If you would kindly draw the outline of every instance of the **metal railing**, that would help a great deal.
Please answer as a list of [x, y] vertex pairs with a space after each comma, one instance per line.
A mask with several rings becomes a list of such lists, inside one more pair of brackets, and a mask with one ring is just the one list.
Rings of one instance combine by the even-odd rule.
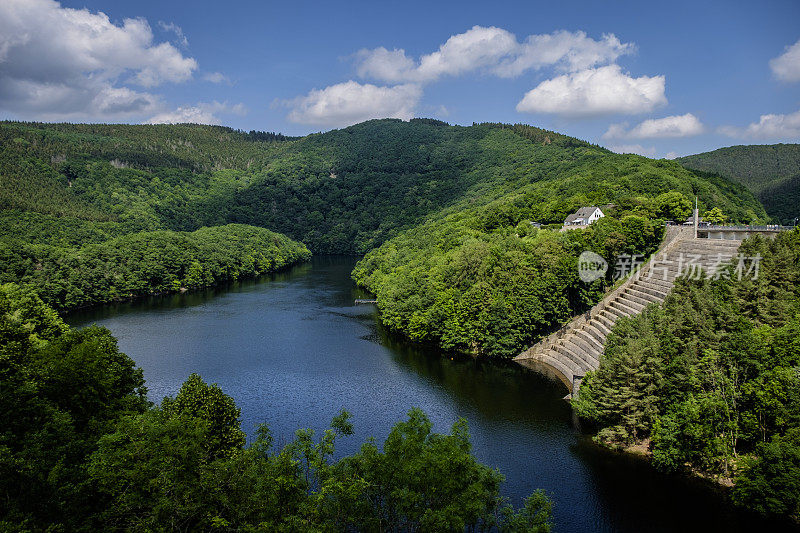
[[794, 226], [771, 225], [702, 225], [697, 226], [699, 231], [776, 231], [786, 231], [794, 229]]

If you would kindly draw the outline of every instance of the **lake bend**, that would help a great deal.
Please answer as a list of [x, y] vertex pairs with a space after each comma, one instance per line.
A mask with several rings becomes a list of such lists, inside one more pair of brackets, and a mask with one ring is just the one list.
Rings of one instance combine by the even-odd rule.
[[341, 408], [351, 411], [355, 434], [337, 441], [337, 455], [354, 453], [369, 436], [381, 442], [414, 405], [426, 411], [438, 432], [448, 432], [459, 416], [468, 420], [475, 457], [506, 475], [501, 493], [517, 506], [535, 489], [543, 488], [554, 501], [554, 530], [559, 532], [754, 531], [772, 527], [760, 519], [732, 508], [721, 493], [702, 481], [658, 473], [644, 460], [599, 448], [580, 429], [567, 402], [562, 399], [566, 391], [562, 384], [512, 363], [497, 363], [450, 356], [397, 339], [382, 328], [374, 305], [354, 305], [354, 299], [369, 298], [349, 278], [356, 259], [344, 256], [320, 256], [280, 273], [211, 290], [154, 298], [77, 312], [65, 317], [72, 326], [102, 325], [117, 337], [120, 348], [143, 369], [151, 401], [175, 394], [189, 374], [196, 371], [208, 382], [216, 382], [241, 408], [242, 428], [252, 437], [258, 424], [268, 423], [278, 447], [290, 442], [299, 427], [323, 431]]

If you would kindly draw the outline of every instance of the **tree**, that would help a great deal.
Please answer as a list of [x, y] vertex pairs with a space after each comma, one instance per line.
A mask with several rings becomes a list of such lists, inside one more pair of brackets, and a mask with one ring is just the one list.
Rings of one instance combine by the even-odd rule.
[[40, 347], [63, 334], [68, 328], [54, 310], [45, 304], [35, 292], [13, 283], [0, 284], [0, 354], [17, 359], [28, 350]]
[[575, 403], [576, 411], [580, 416], [601, 424], [604, 428], [597, 436], [610, 445], [629, 445], [649, 436], [651, 426], [658, 416], [658, 398], [663, 379], [663, 362], [660, 355], [661, 341], [657, 334], [663, 314], [658, 308], [647, 308], [640, 319], [621, 319], [615, 325], [614, 332], [608, 338], [602, 366], [586, 378], [581, 386], [581, 390]]
[[657, 216], [669, 220], [681, 222], [687, 218], [692, 213], [692, 204], [690, 200], [686, 198], [683, 194], [677, 191], [670, 191], [661, 194], [656, 197], [654, 201]]
[[432, 434], [430, 422], [423, 412], [413, 408], [407, 421], [396, 424], [381, 451], [370, 441], [356, 454], [333, 462], [335, 438], [353, 433], [347, 411], [341, 412], [318, 441], [311, 430], [298, 430], [295, 440], [276, 453], [271, 451], [272, 439], [264, 425], [251, 445], [222, 458], [210, 459], [204, 445], [209, 433], [208, 421], [161, 409], [153, 409], [143, 414], [121, 418], [114, 432], [103, 436], [88, 463], [88, 474], [100, 497], [98, 513], [91, 517], [98, 528], [128, 530], [208, 530], [215, 529], [255, 531], [464, 531], [465, 527], [497, 528], [501, 531], [543, 533], [550, 531], [552, 503], [542, 491], [535, 492], [518, 512], [503, 503], [498, 491], [502, 475], [476, 461], [471, 453], [465, 421], [456, 422], [450, 435]]
[[719, 207], [714, 207], [713, 209], [705, 211], [702, 216], [705, 221], [714, 224], [721, 224], [727, 221], [727, 218]]
[[515, 512], [511, 506], [506, 506], [503, 511], [503, 515], [504, 519], [499, 529], [503, 533], [550, 533], [552, 526], [552, 502], [547, 496], [543, 490], [539, 489], [525, 499], [524, 506]]
[[240, 426], [240, 411], [232, 398], [224, 393], [217, 384], [207, 385], [198, 374], [194, 373], [184, 382], [174, 400], [166, 400], [163, 408], [176, 417], [187, 417], [202, 420], [208, 426], [204, 444], [210, 459], [231, 455], [236, 450], [240, 449], [245, 443], [246, 437]]
[[776, 435], [769, 442], [759, 445], [756, 455], [745, 460], [742, 469], [736, 477], [732, 496], [735, 503], [755, 510], [763, 514], [790, 516], [800, 519], [800, 428], [792, 428], [784, 436]]
[[142, 373], [126, 355], [119, 352], [115, 340], [107, 329], [94, 327], [71, 331], [49, 307], [30, 291], [13, 285], [2, 285], [0, 291], [0, 417], [4, 421], [0, 437], [0, 517], [33, 529], [45, 529], [50, 525], [70, 530], [79, 526], [84, 516], [94, 511], [98, 503], [87, 483], [86, 462], [101, 435], [112, 427], [117, 418], [126, 414], [142, 412], [147, 406]]
[[467, 525], [473, 525], [488, 520], [499, 510], [499, 485], [503, 478], [500, 474], [477, 462], [471, 452], [466, 422], [462, 420], [453, 425], [451, 435], [432, 434], [430, 421], [420, 409], [409, 410], [407, 421], [397, 423], [386, 440], [381, 451], [372, 443], [365, 443], [357, 454], [342, 460], [335, 470], [338, 479], [362, 479], [366, 485], [353, 506], [358, 512], [355, 528], [365, 530], [397, 530], [460, 531]]
[[160, 408], [138, 415], [121, 419], [115, 431], [100, 438], [97, 451], [92, 454], [87, 471], [94, 485], [102, 496], [105, 503], [96, 519], [103, 527], [124, 530], [194, 530], [207, 510], [202, 503], [201, 469], [206, 463], [207, 454], [205, 446], [208, 431], [207, 422], [187, 416], [176, 416]]

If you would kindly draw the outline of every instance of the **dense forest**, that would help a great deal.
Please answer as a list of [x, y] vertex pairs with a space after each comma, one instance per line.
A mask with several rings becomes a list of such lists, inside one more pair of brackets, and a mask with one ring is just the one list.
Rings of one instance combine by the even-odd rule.
[[[697, 197], [701, 211], [735, 222], [766, 222], [767, 212], [744, 186], [712, 173], [692, 171], [672, 161], [617, 154], [579, 140], [529, 126], [485, 123], [464, 127], [427, 119], [372, 121], [302, 138], [200, 125], [152, 126], [0, 123], [0, 284], [0, 400], [7, 427], [0, 435], [1, 528], [147, 530], [168, 522], [175, 529], [256, 531], [401, 530], [462, 530], [548, 531], [550, 503], [535, 492], [520, 511], [509, 508], [497, 494], [501, 476], [474, 460], [463, 421], [448, 435], [433, 434], [426, 415], [413, 409], [380, 448], [369, 441], [354, 455], [333, 461], [334, 441], [353, 432], [345, 411], [321, 437], [300, 430], [295, 441], [276, 451], [266, 428], [246, 446], [234, 400], [193, 374], [176, 396], [156, 406], [147, 403], [142, 375], [103, 328], [68, 329], [55, 313], [145, 295], [189, 290], [260, 275], [309, 258], [310, 253], [366, 254], [352, 273], [356, 282], [376, 295], [382, 319], [396, 333], [449, 350], [492, 357], [509, 357], [597, 301], [615, 281], [609, 276], [587, 285], [577, 280], [577, 254], [590, 248], [611, 262], [618, 254], [649, 254], [659, 246], [665, 220], [684, 221]], [[682, 284], [666, 304], [620, 326], [599, 372], [585, 381], [578, 410], [603, 428], [602, 438], [625, 445], [650, 438], [658, 465], [737, 478], [737, 501], [750, 502], [765, 494], [765, 484], [792, 482], [771, 469], [775, 461], [796, 464], [797, 424], [791, 408], [796, 348], [797, 236], [770, 243], [755, 241], [747, 245], [765, 255], [765, 277], [751, 286], [735, 287], [718, 282]], [[660, 343], [635, 370], [642, 390], [620, 385], [632, 370], [627, 359], [640, 329]], [[567, 214], [588, 205], [602, 206], [607, 216], [583, 231], [557, 231]], [[763, 511], [796, 514], [796, 500], [780, 500]], [[688, 340], [693, 334], [709, 342], [701, 351]], [[690, 437], [709, 443], [695, 452]], [[755, 356], [740, 346], [764, 348]], [[725, 406], [736, 387], [735, 407]], [[645, 413], [629, 415], [632, 404]]]
[[800, 217], [800, 145], [795, 144], [735, 146], [680, 158], [676, 160], [688, 168], [718, 174], [744, 185], [755, 194], [765, 207], [768, 214], [777, 222], [792, 225], [796, 217]]
[[584, 250], [591, 249], [608, 258], [621, 253], [651, 253], [660, 243], [663, 227], [641, 216], [625, 215], [618, 219], [609, 216], [593, 224], [590, 229], [564, 232], [540, 230], [525, 219], [515, 226], [498, 226], [480, 215], [492, 217], [495, 213], [478, 210], [453, 214], [440, 221], [428, 223], [407, 232], [369, 253], [355, 268], [353, 276], [358, 283], [376, 294], [383, 322], [390, 328], [403, 333], [413, 340], [434, 343], [445, 349], [487, 356], [513, 357], [536, 338], [591, 306], [601, 298], [609, 282], [605, 278], [586, 285], [578, 279], [577, 257]]
[[[530, 168], [546, 161], [555, 169], [563, 158], [581, 155], [575, 150], [600, 151], [578, 141], [551, 132], [537, 145], [533, 127], [523, 136], [498, 124], [461, 128], [421, 119], [407, 123], [397, 120], [374, 121], [296, 140], [277, 138], [263, 141], [257, 136], [211, 126], [146, 126], [3, 124], [0, 130], [0, 207], [100, 222], [117, 221], [125, 232], [162, 229], [190, 231], [203, 227], [235, 222], [265, 227], [306, 243], [315, 253], [361, 253], [464, 196], [476, 183], [492, 184], [473, 196], [481, 197], [511, 179], [540, 179], [549, 168]], [[517, 153], [524, 154], [527, 161], [516, 161]]]
[[747, 257], [761, 256], [758, 277], [744, 276], [741, 281], [733, 273], [734, 265], [715, 279], [680, 279], [662, 306], [653, 305], [638, 316], [622, 319], [615, 325], [608, 340], [600, 368], [584, 378], [578, 399], [573, 404], [578, 414], [599, 427], [598, 439], [619, 448], [642, 444], [651, 451], [654, 465], [666, 471], [692, 471], [733, 484], [732, 497], [736, 503], [765, 514], [791, 516], [800, 520], [800, 229], [780, 234], [774, 241], [753, 237], [744, 242], [740, 250]]
[[193, 373], [176, 394], [156, 406], [147, 401], [142, 371], [117, 348], [116, 339], [105, 328], [70, 329], [37, 295], [15, 284], [0, 285], [0, 415], [4, 421], [0, 439], [0, 529], [7, 531], [321, 531], [455, 531], [496, 529], [511, 532], [549, 532], [552, 504], [542, 492], [534, 492], [517, 511], [498, 496], [502, 475], [473, 458], [466, 421], [457, 421], [450, 434], [435, 434], [425, 413], [413, 408], [405, 421], [397, 422], [381, 448], [369, 440], [357, 453], [334, 461], [335, 442], [353, 433], [351, 417], [345, 410], [333, 419], [330, 429], [318, 436], [311, 430], [298, 430], [293, 441], [276, 450], [266, 425], [248, 445], [240, 426], [238, 406], [217, 385], [210, 385]]
[[[611, 268], [607, 277], [587, 286], [578, 279], [577, 258], [585, 249], [597, 252], [612, 265], [619, 254], [649, 255], [660, 245], [664, 220], [684, 220], [691, 213], [693, 193], [704, 199], [700, 208], [723, 205], [723, 212], [735, 220], [756, 220], [755, 212], [763, 214], [735, 185], [705, 181], [667, 161], [655, 161], [636, 156], [608, 155], [567, 170], [558, 180], [544, 180], [516, 187], [513, 192], [477, 207], [465, 202], [392, 239], [366, 255], [352, 273], [356, 282], [376, 295], [383, 322], [416, 341], [431, 342], [445, 349], [493, 357], [512, 357], [565, 321], [595, 304], [613, 281]], [[603, 205], [607, 216], [584, 230], [557, 232], [565, 216], [580, 206]], [[559, 222], [555, 226], [534, 227], [532, 222]]]
[[[283, 236], [262, 228], [233, 224], [209, 228], [202, 228], [191, 233], [163, 230], [132, 233], [92, 243], [92, 236], [102, 237], [103, 233], [87, 235], [86, 244], [73, 243], [74, 236], [49, 235], [49, 239], [57, 240], [57, 244], [39, 244], [34, 234], [29, 241], [7, 237], [0, 240], [0, 262], [4, 267], [0, 275], [0, 282], [16, 282], [36, 288], [44, 301], [60, 311], [143, 296], [190, 290], [258, 276], [307, 259], [311, 256], [306, 247]], [[35, 231], [36, 226], [31, 226], [24, 233]], [[52, 220], [51, 224], [58, 227], [58, 220]], [[60, 231], [67, 232], [69, 228], [61, 227]]]
[[[580, 205], [613, 203], [622, 206], [618, 213], [651, 216], [656, 196], [671, 191], [700, 200], [702, 208], [719, 207], [731, 220], [756, 221], [766, 219], [763, 209], [743, 187], [711, 175], [701, 177], [672, 162], [618, 154], [563, 135], [524, 125], [484, 124], [462, 127], [428, 119], [377, 120], [302, 138], [197, 125], [154, 126], [20, 123], [0, 122], [0, 250], [5, 264], [0, 281], [23, 283], [39, 287], [46, 302], [62, 310], [145, 294], [181, 290], [257, 274], [305, 258], [301, 246], [245, 227], [265, 228], [304, 243], [312, 252], [358, 254], [370, 251], [395, 237], [410, 246], [409, 234], [456, 223], [459, 232], [477, 231], [485, 241], [507, 234], [524, 220], [558, 224]], [[478, 352], [493, 355], [510, 353], [511, 348], [567, 315], [562, 307], [542, 313], [534, 327], [480, 344]], [[568, 310], [578, 309], [588, 299], [576, 294]], [[431, 252], [417, 248], [406, 251], [408, 257]], [[148, 248], [166, 247], [167, 254], [147, 253]], [[463, 337], [445, 345], [465, 348]], [[374, 265], [384, 254], [378, 251], [369, 262]], [[235, 224], [224, 231], [203, 229]], [[378, 286], [358, 277], [376, 292]], [[246, 264], [234, 264], [238, 253]], [[389, 304], [381, 304], [389, 317]]]

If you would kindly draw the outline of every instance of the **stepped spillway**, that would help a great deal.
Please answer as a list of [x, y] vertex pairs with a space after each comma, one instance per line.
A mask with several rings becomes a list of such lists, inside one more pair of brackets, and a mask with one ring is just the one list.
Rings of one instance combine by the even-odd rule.
[[645, 265], [588, 312], [575, 318], [558, 331], [543, 339], [514, 358], [516, 362], [558, 377], [575, 395], [586, 372], [595, 370], [599, 367], [607, 337], [614, 325], [620, 318], [640, 314], [649, 304], [661, 304], [672, 289], [676, 278], [683, 276], [701, 275], [714, 275], [717, 269], [737, 256], [740, 240], [695, 239], [693, 230], [686, 228], [675, 228], [667, 236], [665, 243]]

